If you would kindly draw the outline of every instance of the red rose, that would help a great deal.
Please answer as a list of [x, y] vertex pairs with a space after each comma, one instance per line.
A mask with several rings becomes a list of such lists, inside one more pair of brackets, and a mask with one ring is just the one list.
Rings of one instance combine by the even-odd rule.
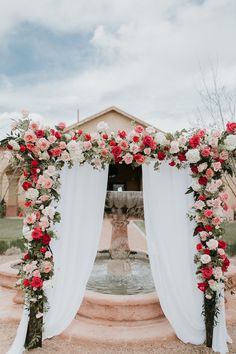
[[9, 150], [13, 150], [13, 148], [9, 143], [7, 146], [8, 151]]
[[206, 185], [208, 181], [207, 177], [203, 176], [201, 176], [200, 178], [199, 176], [198, 183], [201, 185]]
[[23, 257], [24, 260], [26, 260], [30, 259], [30, 257], [28, 253], [26, 253]]
[[210, 250], [208, 249], [204, 249], [203, 253], [204, 251], [204, 254], [206, 254], [210, 255]]
[[50, 133], [54, 136], [55, 134], [55, 130], [54, 129], [50, 129]]
[[186, 158], [185, 153], [179, 153], [178, 155], [178, 159], [181, 161], [186, 161]]
[[39, 277], [35, 277], [37, 276], [33, 277], [31, 281], [31, 286], [34, 288], [38, 288], [36, 289], [42, 288], [43, 284], [43, 280]]
[[112, 153], [114, 156], [116, 158], [121, 155], [122, 151], [123, 150], [119, 147], [121, 146], [114, 146], [112, 149]]
[[138, 136], [134, 136], [132, 139], [134, 143], [135, 141], [135, 143], [139, 142], [139, 137]]
[[203, 278], [207, 279], [211, 278], [211, 277], [213, 273], [213, 269], [211, 268], [205, 267], [204, 266], [201, 270]]
[[38, 167], [39, 163], [39, 161], [37, 160], [32, 160], [31, 162], [31, 166], [34, 168]]
[[200, 143], [200, 137], [197, 135], [193, 135], [189, 140], [189, 144], [191, 148], [196, 148]]
[[77, 132], [80, 137], [83, 133], [84, 132], [80, 129], [81, 130], [77, 130], [79, 131]]
[[77, 138], [75, 134], [72, 138], [72, 140], [75, 140], [73, 141], [77, 140]]
[[151, 147], [153, 143], [153, 138], [151, 136], [147, 135], [146, 135], [143, 140], [143, 144], [146, 146], [147, 146]]
[[236, 132], [236, 123], [234, 122], [228, 122], [226, 125], [226, 129], [228, 133], [232, 133]]
[[102, 137], [105, 141], [106, 140], [108, 139], [108, 134], [104, 133], [103, 132]]
[[206, 282], [199, 282], [197, 285], [199, 290], [202, 290], [200, 291], [205, 292], [206, 291], [208, 287], [208, 283]]
[[86, 141], [90, 141], [91, 139], [91, 135], [89, 134], [85, 134], [85, 139]]
[[51, 239], [51, 237], [47, 234], [43, 234], [42, 238], [42, 242], [44, 245], [48, 245], [50, 243]]
[[32, 206], [32, 201], [26, 201], [24, 204], [25, 207], [28, 208]]
[[207, 224], [206, 226], [205, 224], [205, 229], [207, 232], [211, 232], [213, 229], [212, 225]]
[[190, 166], [192, 173], [198, 173], [198, 169], [197, 165], [192, 165]]
[[139, 153], [135, 154], [134, 157], [135, 161], [139, 164], [142, 164], [143, 163], [145, 159], [143, 155]]
[[62, 150], [59, 148], [54, 148], [50, 150], [50, 151], [52, 155], [52, 156], [57, 157], [61, 155]]
[[30, 281], [28, 279], [24, 279], [23, 282], [23, 286], [25, 287], [29, 287], [30, 285]]
[[109, 144], [111, 146], [116, 146], [116, 141], [115, 140], [111, 140]]
[[225, 241], [223, 240], [219, 240], [218, 243], [218, 247], [224, 249], [226, 249], [227, 245]]
[[203, 245], [200, 243], [199, 242], [196, 246], [196, 249], [199, 251], [203, 249]]
[[55, 137], [58, 139], [61, 139], [62, 136], [60, 132], [56, 131], [55, 133]]
[[43, 235], [43, 233], [40, 227], [37, 227], [33, 229], [32, 233], [32, 237], [35, 241], [36, 240], [40, 239]]
[[123, 139], [126, 138], [127, 134], [126, 131], [122, 130], [124, 131], [118, 131], [118, 136]]
[[198, 200], [205, 201], [206, 199], [207, 198], [203, 195], [199, 195], [198, 198]]
[[157, 153], [157, 158], [160, 160], [164, 160], [166, 156], [164, 152], [160, 151]]
[[38, 137], [36, 138], [41, 138], [45, 136], [43, 135], [45, 135], [43, 130], [39, 130], [35, 132], [36, 136]]
[[228, 268], [230, 264], [230, 262], [228, 258], [226, 257], [225, 256], [224, 261], [222, 267], [222, 271], [225, 272], [227, 272]]
[[22, 185], [22, 188], [26, 191], [30, 188], [32, 187], [32, 183], [28, 182], [29, 181], [24, 181]]
[[24, 170], [23, 173], [24, 176], [27, 177], [29, 176], [29, 172], [26, 170]]
[[47, 249], [46, 247], [41, 247], [40, 250], [41, 253], [46, 253]]
[[176, 165], [175, 161], [171, 161], [169, 164], [169, 166], [174, 167]]
[[194, 235], [196, 235], [202, 231], [204, 231], [203, 227], [201, 226], [197, 226], [194, 231]]
[[20, 150], [21, 152], [25, 152], [26, 150], [26, 146], [24, 145], [20, 145]]

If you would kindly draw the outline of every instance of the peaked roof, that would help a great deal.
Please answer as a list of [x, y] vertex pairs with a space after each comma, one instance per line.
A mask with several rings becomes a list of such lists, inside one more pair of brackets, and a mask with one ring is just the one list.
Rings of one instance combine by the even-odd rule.
[[115, 106], [110, 106], [104, 110], [92, 115], [85, 118], [78, 122], [77, 122], [70, 126], [66, 128], [66, 131], [69, 130], [73, 129], [90, 121], [104, 115], [105, 114], [113, 111], [122, 115], [130, 119], [131, 120], [136, 122], [146, 127], [151, 125], [141, 119], [130, 114], [122, 110]]

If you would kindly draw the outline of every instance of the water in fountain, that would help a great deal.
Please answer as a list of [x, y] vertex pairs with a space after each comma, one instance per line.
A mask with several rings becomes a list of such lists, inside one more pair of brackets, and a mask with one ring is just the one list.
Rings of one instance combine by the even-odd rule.
[[[133, 295], [141, 293], [149, 293], [155, 291], [154, 285], [150, 268], [148, 257], [145, 253], [137, 252], [131, 252], [127, 260], [112, 260], [109, 251], [103, 251], [98, 253], [94, 265], [92, 273], [87, 284], [87, 289], [98, 293], [117, 295]], [[108, 270], [112, 263], [112, 271]]]

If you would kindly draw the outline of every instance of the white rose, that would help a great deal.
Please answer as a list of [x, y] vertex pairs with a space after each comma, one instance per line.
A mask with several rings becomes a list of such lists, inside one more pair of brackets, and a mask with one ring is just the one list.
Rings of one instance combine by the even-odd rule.
[[170, 145], [170, 153], [178, 153], [179, 151], [179, 143], [176, 141], [172, 141]]
[[200, 173], [207, 169], [208, 166], [207, 163], [203, 163], [198, 166], [198, 170]]
[[213, 271], [214, 277], [217, 279], [221, 279], [223, 277], [223, 273], [221, 268], [220, 267], [216, 267]]
[[12, 140], [7, 143], [11, 146], [12, 146], [13, 150], [18, 150], [16, 151], [20, 150], [20, 145], [14, 140]]
[[99, 132], [108, 130], [109, 128], [108, 124], [106, 122], [102, 121], [97, 124], [97, 129]]
[[215, 208], [214, 211], [214, 216], [221, 217], [225, 216], [224, 215], [224, 211], [222, 207], [217, 207], [219, 208]]
[[207, 254], [205, 254], [201, 256], [201, 262], [204, 264], [206, 264], [210, 262], [211, 261], [211, 257]]
[[226, 149], [231, 151], [235, 149], [236, 147], [236, 135], [228, 135], [224, 141]]
[[31, 200], [35, 200], [37, 199], [39, 195], [39, 191], [38, 190], [33, 188], [30, 188], [26, 191], [25, 196], [26, 198]]
[[55, 208], [51, 207], [52, 206], [48, 206], [43, 210], [42, 211], [43, 215], [48, 216], [49, 216], [52, 220], [55, 214], [55, 210], [56, 212]]
[[194, 208], [200, 210], [204, 209], [202, 208], [205, 207], [205, 203], [203, 201], [199, 200], [194, 204]]
[[49, 160], [50, 158], [50, 156], [47, 151], [43, 151], [45, 152], [40, 153], [40, 160]]
[[199, 191], [201, 189], [201, 185], [198, 183], [197, 179], [192, 179], [192, 182], [191, 186], [194, 191]]
[[218, 241], [214, 239], [211, 239], [206, 243], [209, 249], [211, 250], [215, 250], [218, 246]]
[[148, 134], [152, 134], [155, 133], [156, 129], [154, 128], [155, 127], [149, 126], [145, 129]]
[[161, 132], [158, 132], [155, 136], [155, 140], [156, 140], [158, 144], [162, 145], [166, 145], [168, 144], [168, 140], [166, 138], [165, 134]]
[[187, 160], [191, 163], [196, 163], [201, 160], [200, 154], [198, 149], [191, 149], [187, 151], [186, 156]]

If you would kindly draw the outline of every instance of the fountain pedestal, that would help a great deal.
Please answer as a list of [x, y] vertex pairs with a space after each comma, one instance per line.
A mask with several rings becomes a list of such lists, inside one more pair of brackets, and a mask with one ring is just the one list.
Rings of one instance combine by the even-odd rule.
[[128, 231], [127, 227], [129, 223], [129, 221], [126, 214], [114, 214], [113, 213], [111, 222], [112, 226], [112, 235], [110, 247], [110, 254], [112, 259], [124, 259], [128, 258], [130, 251], [128, 240]]

